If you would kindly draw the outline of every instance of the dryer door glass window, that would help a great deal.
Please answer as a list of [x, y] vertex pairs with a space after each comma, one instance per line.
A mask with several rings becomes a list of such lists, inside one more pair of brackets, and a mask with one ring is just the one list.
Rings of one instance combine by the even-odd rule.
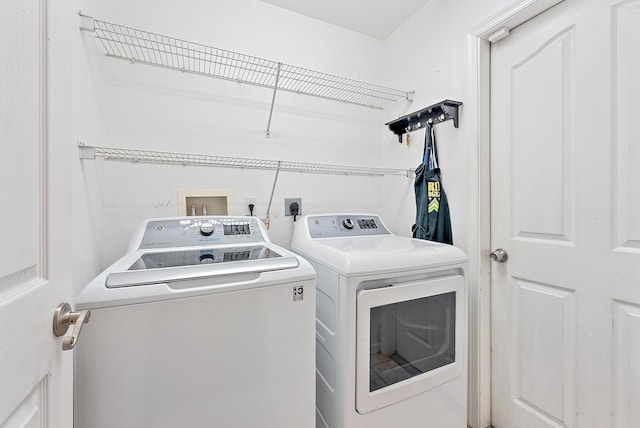
[[369, 391], [372, 392], [393, 384], [412, 378], [455, 362], [456, 292], [450, 292], [441, 294], [370, 308], [370, 362]]
[[460, 377], [465, 377], [466, 359], [463, 352], [466, 334], [464, 305], [465, 301], [465, 281], [461, 274], [417, 281], [393, 284], [384, 287], [359, 290], [357, 297], [356, 336], [356, 408], [359, 413], [367, 413], [390, 405], [417, 395]]

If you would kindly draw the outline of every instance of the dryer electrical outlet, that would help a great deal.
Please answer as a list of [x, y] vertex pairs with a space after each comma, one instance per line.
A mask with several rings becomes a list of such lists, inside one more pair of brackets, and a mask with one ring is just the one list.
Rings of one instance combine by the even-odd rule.
[[[292, 215], [301, 216], [302, 214], [302, 199], [300, 198], [285, 198], [285, 216], [294, 216]], [[293, 214], [292, 209], [292, 205], [293, 203], [297, 203], [298, 208], [298, 212]]]

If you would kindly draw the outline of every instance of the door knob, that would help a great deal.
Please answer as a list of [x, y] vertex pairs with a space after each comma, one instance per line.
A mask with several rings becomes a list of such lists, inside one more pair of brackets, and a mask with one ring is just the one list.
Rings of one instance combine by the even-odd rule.
[[508, 253], [503, 249], [499, 248], [490, 253], [490, 257], [491, 261], [501, 263], [507, 262], [509, 257], [508, 258]]
[[86, 310], [75, 312], [71, 311], [71, 306], [67, 303], [61, 303], [56, 309], [54, 313], [53, 324], [53, 331], [55, 336], [58, 337], [63, 336], [67, 331], [70, 325], [73, 323], [74, 327], [72, 335], [63, 339], [62, 348], [64, 350], [71, 350], [76, 344], [80, 334], [83, 325], [89, 321], [90, 315], [90, 311]]

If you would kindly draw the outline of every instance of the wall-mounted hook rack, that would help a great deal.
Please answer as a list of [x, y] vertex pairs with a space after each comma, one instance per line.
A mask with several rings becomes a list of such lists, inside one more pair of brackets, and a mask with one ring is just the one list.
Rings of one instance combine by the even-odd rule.
[[436, 124], [448, 120], [453, 119], [454, 127], [458, 128], [458, 109], [462, 102], [449, 100], [443, 100], [443, 101], [396, 119], [385, 124], [393, 133], [397, 135], [400, 143], [402, 142], [402, 136], [407, 133], [423, 128], [428, 123]]

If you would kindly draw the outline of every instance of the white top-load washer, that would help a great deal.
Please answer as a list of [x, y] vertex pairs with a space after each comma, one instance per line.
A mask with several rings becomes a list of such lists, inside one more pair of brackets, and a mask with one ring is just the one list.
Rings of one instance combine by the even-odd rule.
[[467, 288], [466, 284], [467, 256], [455, 246], [398, 236], [391, 234], [377, 214], [315, 214], [303, 217], [295, 224], [291, 249], [306, 258], [313, 266], [317, 273], [316, 346], [316, 427], [331, 428], [465, 428], [467, 419]]
[[74, 428], [154, 427], [309, 428], [314, 427], [315, 379], [315, 274], [308, 262], [293, 253], [271, 243], [263, 223], [254, 217], [178, 217], [146, 220], [138, 229], [126, 254], [87, 285], [75, 301], [77, 309], [91, 309], [91, 321], [84, 328], [74, 356], [75, 372]]

